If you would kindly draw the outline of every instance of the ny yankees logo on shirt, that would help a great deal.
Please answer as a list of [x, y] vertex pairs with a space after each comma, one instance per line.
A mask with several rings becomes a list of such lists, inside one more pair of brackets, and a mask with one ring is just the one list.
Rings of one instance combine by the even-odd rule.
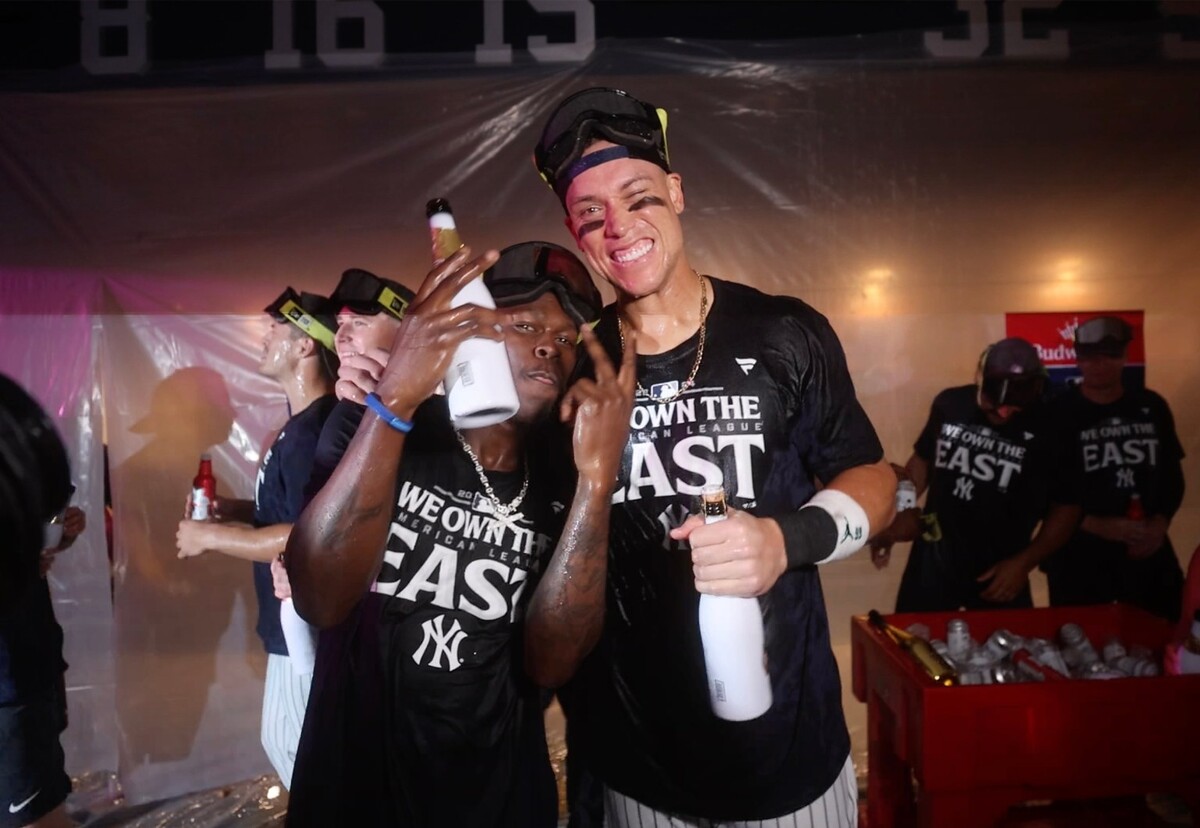
[[531, 521], [520, 511], [507, 516], [496, 515], [489, 503], [475, 492], [423, 487], [410, 481], [402, 482], [380, 572], [371, 591], [391, 597], [420, 626], [421, 639], [409, 638], [412, 661], [432, 669], [454, 671], [466, 662], [464, 643], [487, 628], [486, 624], [503, 619], [514, 621], [531, 574], [536, 574], [542, 554], [552, 546], [550, 536], [533, 531]]
[[[459, 646], [467, 636], [456, 618], [448, 629], [444, 629], [446, 616], [443, 614], [424, 621], [421, 626], [424, 633], [424, 637], [419, 648], [412, 656], [414, 662], [418, 664], [426, 663], [429, 667], [442, 668], [452, 672], [462, 664], [458, 654]], [[428, 661], [423, 661], [427, 648], [432, 643], [433, 648]]]

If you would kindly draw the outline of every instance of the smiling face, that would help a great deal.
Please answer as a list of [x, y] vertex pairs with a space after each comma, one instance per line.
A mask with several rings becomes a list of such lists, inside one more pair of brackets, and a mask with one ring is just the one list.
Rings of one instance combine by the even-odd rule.
[[344, 360], [349, 356], [366, 353], [375, 348], [390, 350], [400, 322], [388, 313], [380, 313], [368, 315], [344, 311], [337, 314], [337, 322], [338, 326], [335, 338], [335, 345], [339, 360]]
[[[684, 208], [682, 184], [679, 174], [666, 172], [655, 164], [638, 159], [621, 158], [602, 163], [583, 172], [571, 182], [565, 197], [566, 225], [590, 267], [626, 297], [638, 298], [659, 292], [682, 263], [683, 239], [679, 216]], [[591, 145], [585, 155], [616, 145], [602, 141]]]
[[566, 389], [566, 384], [576, 365], [579, 327], [565, 312], [554, 294], [546, 293], [531, 302], [497, 310], [520, 404], [517, 418], [524, 422], [533, 422], [547, 415]]

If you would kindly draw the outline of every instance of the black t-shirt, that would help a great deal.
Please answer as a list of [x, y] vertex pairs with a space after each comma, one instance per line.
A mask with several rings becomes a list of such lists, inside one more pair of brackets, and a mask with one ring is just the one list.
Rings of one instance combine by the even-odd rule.
[[[602, 639], [565, 695], [573, 739], [599, 777], [616, 789], [657, 809], [716, 819], [764, 819], [795, 811], [819, 797], [835, 781], [849, 751], [837, 667], [829, 640], [828, 622], [816, 566], [788, 571], [760, 601], [764, 614], [767, 653], [774, 700], [771, 710], [753, 722], [731, 723], [716, 719], [710, 707], [698, 623], [698, 602], [687, 544], [671, 540], [666, 533], [698, 508], [698, 494], [705, 482], [724, 482], [729, 504], [762, 517], [797, 509], [815, 493], [814, 479], [828, 481], [847, 468], [881, 460], [882, 448], [855, 396], [841, 347], [826, 319], [800, 300], [770, 296], [748, 287], [713, 279], [714, 301], [706, 323], [705, 349], [694, 387], [673, 402], [659, 403], [639, 391], [612, 508], [606, 625]], [[656, 383], [683, 382], [692, 368], [699, 334], [666, 354], [638, 358], [639, 384], [654, 393]], [[597, 330], [610, 355], [618, 361], [621, 350], [614, 309], [609, 307]]]
[[[1087, 400], [1077, 387], [1071, 387], [1052, 403], [1052, 413], [1071, 462], [1081, 478], [1080, 499], [1084, 514], [1108, 517], [1127, 515], [1132, 494], [1139, 494], [1146, 517], [1160, 514], [1172, 518], [1181, 504], [1184, 488], [1181, 465], [1184, 454], [1169, 407], [1160, 395], [1147, 389], [1126, 391], [1116, 402], [1101, 405]], [[1074, 560], [1089, 560], [1097, 565], [1102, 559], [1125, 560], [1125, 546], [1079, 530], [1046, 565], [1047, 570]], [[1167, 537], [1163, 547], [1174, 554]]]
[[[294, 523], [300, 514], [318, 440], [327, 417], [333, 409], [337, 398], [330, 394], [314, 400], [302, 411], [289, 418], [260, 463], [255, 486], [254, 527]], [[256, 630], [269, 654], [288, 655], [280, 621], [280, 601], [275, 596], [269, 563], [255, 561], [252, 566], [259, 611]]]
[[928, 464], [928, 491], [924, 513], [931, 527], [915, 543], [909, 559], [909, 569], [921, 568], [923, 582], [954, 599], [953, 603], [971, 606], [988, 584], [975, 580], [991, 566], [1025, 549], [1051, 503], [1071, 504], [1078, 502], [1077, 485], [1056, 449], [1053, 432], [1043, 412], [1023, 412], [1002, 425], [992, 425], [977, 404], [975, 385], [947, 388], [934, 399], [928, 419], [914, 446], [915, 453]]
[[54, 615], [48, 582], [38, 575], [37, 567], [20, 567], [26, 583], [15, 586], [13, 601], [0, 609], [0, 705], [23, 703], [52, 691], [68, 667], [63, 658], [63, 632]]
[[[433, 398], [419, 408], [398, 470], [395, 508], [383, 562], [372, 589], [347, 622], [323, 637], [297, 765], [297, 786], [302, 808], [292, 825], [325, 824], [329, 814], [354, 810], [354, 824], [424, 826], [553, 826], [557, 818], [557, 796], [547, 754], [539, 690], [524, 676], [521, 634], [524, 609], [561, 528], [565, 508], [563, 474], [531, 457], [529, 489], [512, 521], [497, 519], [473, 466], [450, 429], [444, 398]], [[384, 766], [363, 769], [390, 793], [348, 806], [344, 790], [329, 792], [331, 778], [359, 788], [362, 782], [344, 771], [370, 755]], [[500, 502], [507, 503], [522, 489], [522, 472], [487, 474]], [[348, 742], [345, 733], [371, 733], [379, 734], [372, 744]], [[382, 688], [371, 687], [371, 676], [381, 677]]]

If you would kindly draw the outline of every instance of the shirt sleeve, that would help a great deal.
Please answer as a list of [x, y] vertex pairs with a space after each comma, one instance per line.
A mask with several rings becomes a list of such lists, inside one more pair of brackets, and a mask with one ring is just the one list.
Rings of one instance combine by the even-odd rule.
[[337, 403], [321, 430], [312, 459], [312, 466], [305, 486], [303, 490], [302, 507], [312, 500], [330, 478], [348, 447], [364, 415], [365, 407], [343, 399]]
[[1158, 428], [1160, 435], [1159, 479], [1156, 502], [1148, 505], [1153, 513], [1165, 515], [1170, 520], [1181, 506], [1185, 488], [1185, 483], [1182, 468], [1182, 460], [1185, 454], [1176, 430], [1172, 413], [1164, 398], [1154, 394], [1159, 421]]
[[936, 450], [936, 442], [945, 418], [942, 403], [944, 392], [936, 397], [931, 405], [928, 418], [913, 447], [915, 454], [928, 463], [932, 464], [935, 458]]
[[875, 463], [884, 457], [882, 447], [874, 428], [857, 399], [841, 344], [826, 318], [813, 310], [807, 317], [799, 319], [800, 335], [794, 338], [796, 350], [793, 359], [799, 391], [796, 401], [797, 411], [791, 429], [792, 442], [799, 447], [807, 465], [823, 483], [827, 483], [843, 471], [853, 467]]

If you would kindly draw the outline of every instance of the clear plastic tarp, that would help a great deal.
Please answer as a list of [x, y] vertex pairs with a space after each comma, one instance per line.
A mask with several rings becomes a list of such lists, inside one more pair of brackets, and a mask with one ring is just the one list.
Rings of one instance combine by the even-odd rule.
[[[362, 267], [416, 286], [429, 258], [422, 206], [433, 195], [450, 199], [466, 239], [477, 248], [539, 238], [570, 245], [558, 203], [533, 172], [529, 156], [540, 124], [557, 98], [587, 85], [619, 86], [670, 110], [670, 158], [686, 184], [684, 224], [690, 260], [704, 272], [802, 298], [830, 317], [843, 341], [858, 391], [893, 461], [904, 462], [937, 390], [970, 381], [982, 347], [1003, 336], [1005, 311], [1141, 309], [1146, 313], [1147, 383], [1171, 402], [1188, 459], [1184, 471], [1196, 489], [1200, 451], [1200, 272], [1200, 113], [1195, 66], [807, 59], [803, 44], [601, 41], [586, 62], [554, 66], [394, 68], [373, 77], [247, 85], [230, 82], [167, 88], [0, 94], [0, 370], [26, 385], [56, 417], [69, 445], [89, 530], [51, 573], [57, 613], [66, 630], [71, 725], [64, 737], [71, 773], [116, 771], [129, 801], [140, 802], [257, 777], [269, 770], [257, 733], [265, 657], [253, 632], [254, 602], [249, 565], [213, 556], [179, 562], [174, 553], [175, 526], [200, 452], [212, 450], [222, 494], [249, 498], [261, 443], [284, 418], [283, 394], [255, 372], [262, 309], [285, 286], [328, 293], [345, 267]], [[849, 692], [849, 617], [874, 607], [890, 611], [906, 555], [899, 549], [888, 569], [876, 572], [865, 554], [821, 571], [860, 772], [865, 771], [865, 710]], [[1192, 493], [1171, 527], [1176, 549], [1187, 552], [1200, 540], [1200, 509]], [[114, 517], [112, 578], [104, 543], [102, 446], [107, 441]]]

